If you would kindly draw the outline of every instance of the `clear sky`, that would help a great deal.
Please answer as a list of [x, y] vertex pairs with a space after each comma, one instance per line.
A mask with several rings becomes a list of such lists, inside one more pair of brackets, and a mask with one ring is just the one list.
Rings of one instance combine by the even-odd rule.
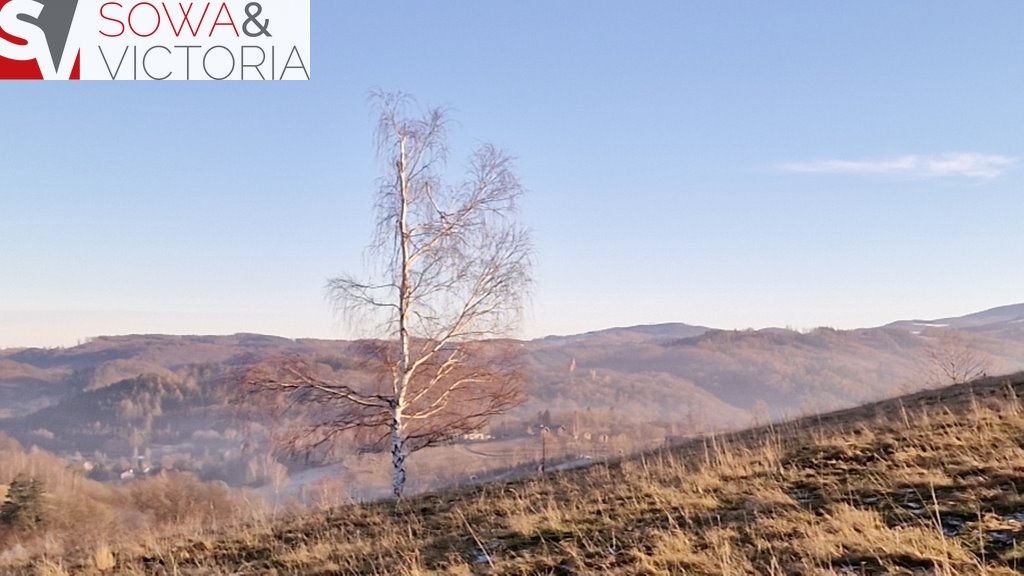
[[65, 345], [100, 334], [261, 332], [294, 337], [346, 337], [347, 331], [324, 298], [324, 282], [330, 275], [360, 270], [370, 230], [375, 171], [369, 89], [409, 91], [425, 104], [450, 106], [456, 122], [454, 163], [478, 142], [494, 142], [517, 157], [520, 176], [530, 191], [522, 215], [536, 238], [537, 282], [522, 336], [578, 332], [620, 325], [677, 321], [726, 328], [781, 326], [867, 327], [902, 318], [951, 316], [1024, 300], [1024, 3], [1016, 1], [743, 2], [552, 0], [312, 0], [312, 81], [285, 83], [0, 83], [4, 145], [0, 160], [0, 347]]

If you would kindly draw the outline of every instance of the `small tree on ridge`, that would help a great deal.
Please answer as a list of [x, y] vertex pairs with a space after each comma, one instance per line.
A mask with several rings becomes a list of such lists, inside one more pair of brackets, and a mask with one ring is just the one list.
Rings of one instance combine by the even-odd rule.
[[978, 347], [968, 334], [955, 330], [946, 328], [927, 334], [931, 339], [924, 352], [926, 360], [932, 371], [932, 379], [936, 385], [962, 384], [986, 375], [994, 363], [992, 357]]

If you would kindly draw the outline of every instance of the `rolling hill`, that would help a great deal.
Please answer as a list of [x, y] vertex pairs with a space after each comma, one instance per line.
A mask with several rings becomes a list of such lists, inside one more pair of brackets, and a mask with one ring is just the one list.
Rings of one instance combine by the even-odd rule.
[[[942, 320], [897, 322], [882, 327], [842, 331], [825, 328], [804, 332], [777, 329], [729, 331], [679, 324], [616, 328], [579, 335], [549, 337], [521, 343], [529, 372], [526, 404], [494, 423], [493, 430], [533, 445], [526, 431], [542, 417], [548, 424], [607, 439], [619, 438], [619, 450], [642, 447], [669, 438], [843, 408], [945, 383], [929, 364], [929, 349], [950, 326], [958, 329], [964, 344], [984, 357], [986, 373], [997, 374], [1024, 369], [1024, 303]], [[186, 453], [216, 468], [204, 477], [232, 480], [226, 469], [238, 466], [217, 462], [216, 454], [240, 453], [242, 446], [266, 431], [238, 411], [238, 389], [231, 377], [238, 369], [270, 357], [294, 355], [313, 357], [344, 370], [356, 364], [357, 347], [344, 341], [297, 340], [250, 334], [228, 336], [125, 336], [96, 338], [75, 348], [0, 350], [0, 428], [28, 446], [36, 445], [59, 454], [93, 454], [112, 462], [143, 451], [158, 457]]]

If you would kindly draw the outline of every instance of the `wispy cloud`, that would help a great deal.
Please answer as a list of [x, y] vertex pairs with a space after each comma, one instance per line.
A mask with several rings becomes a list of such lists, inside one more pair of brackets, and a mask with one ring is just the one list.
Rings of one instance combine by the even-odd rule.
[[787, 163], [781, 166], [782, 170], [795, 173], [847, 174], [856, 175], [885, 175], [917, 179], [952, 177], [961, 177], [975, 179], [992, 179], [1002, 175], [1019, 159], [1005, 156], [965, 152], [957, 152], [935, 155], [905, 155], [887, 159], [853, 160], [830, 159], [816, 161]]

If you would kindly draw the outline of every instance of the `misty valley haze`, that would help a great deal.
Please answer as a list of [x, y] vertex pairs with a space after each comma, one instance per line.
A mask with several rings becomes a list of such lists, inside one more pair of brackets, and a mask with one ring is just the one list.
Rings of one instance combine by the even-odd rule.
[[[805, 332], [778, 329], [726, 331], [683, 324], [625, 327], [569, 336], [554, 336], [520, 343], [527, 356], [527, 401], [523, 406], [495, 421], [468, 447], [491, 458], [446, 446], [413, 458], [424, 466], [436, 459], [456, 464], [426, 476], [417, 489], [458, 481], [494, 469], [520, 466], [540, 457], [536, 432], [542, 425], [561, 434], [553, 448], [560, 457], [607, 455], [647, 447], [689, 435], [856, 405], [944, 382], [930, 375], [926, 350], [942, 331], [959, 330], [973, 348], [986, 354], [989, 375], [1024, 369], [1024, 305], [1013, 305], [957, 318], [901, 321], [882, 327], [845, 331], [822, 328]], [[266, 468], [268, 423], [238, 407], [238, 371], [263, 359], [285, 356], [313, 357], [356, 382], [359, 348], [345, 341], [293, 340], [268, 336], [242, 334], [231, 336], [102, 336], [74, 348], [2, 350], [0, 358], [0, 429], [22, 442], [106, 470], [95, 477], [116, 481], [142, 457], [147, 467], [189, 470], [206, 479], [222, 479], [234, 485], [258, 486], [270, 481]], [[371, 496], [376, 481], [358, 471], [378, 450], [364, 439], [354, 438], [318, 463], [340, 462], [348, 471], [349, 491]], [[298, 482], [307, 462], [280, 460]]]

